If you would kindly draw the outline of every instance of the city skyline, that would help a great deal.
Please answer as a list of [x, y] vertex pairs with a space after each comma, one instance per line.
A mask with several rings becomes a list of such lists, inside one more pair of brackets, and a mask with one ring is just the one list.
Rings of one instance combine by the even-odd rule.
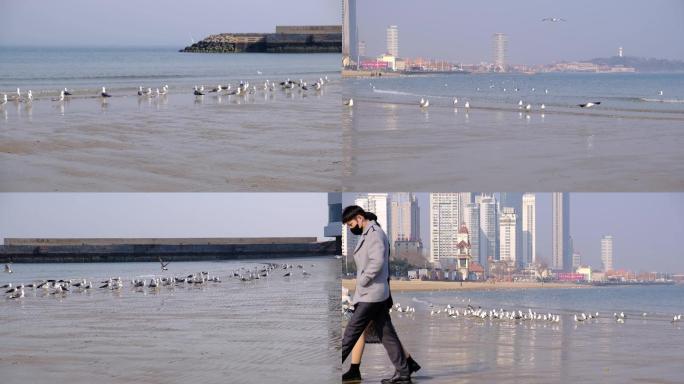
[[110, 237], [136, 238], [169, 237], [324, 237], [323, 229], [328, 223], [328, 197], [326, 193], [1, 193], [0, 198], [0, 239], [11, 237], [62, 237], [77, 238]]
[[[684, 272], [684, 260], [680, 257], [681, 251], [678, 245], [678, 236], [684, 232], [684, 194], [676, 193], [571, 193], [571, 212], [570, 233], [573, 239], [574, 250], [581, 254], [582, 264], [590, 265], [594, 268], [602, 268], [601, 253], [601, 237], [611, 233], [615, 239], [615, 269], [626, 269], [638, 271]], [[551, 193], [535, 193], [536, 205], [536, 219], [537, 255], [550, 266], [552, 250], [552, 202]], [[429, 247], [429, 194], [423, 192], [415, 193], [421, 210], [421, 238], [425, 247]], [[653, 234], [659, 241], [652, 244], [643, 243], [643, 228], [657, 228], [656, 223], [662, 223], [663, 230]], [[351, 204], [358, 193], [343, 193], [343, 207]], [[643, 225], [637, 225], [633, 218], [636, 211]]]
[[[358, 38], [366, 42], [368, 55], [379, 55], [385, 52], [385, 27], [396, 24], [401, 30], [401, 56], [406, 57], [437, 57], [458, 62], [473, 64], [492, 61], [492, 34], [503, 33], [508, 37], [507, 64], [547, 64], [559, 61], [585, 60], [597, 57], [616, 56], [619, 47], [624, 47], [625, 55], [684, 60], [684, 47], [677, 43], [675, 36], [684, 34], [684, 23], [680, 23], [684, 10], [684, 3], [673, 0], [663, 0], [645, 3], [637, 3], [627, 8], [617, 0], [594, 2], [587, 0], [570, 3], [543, 3], [538, 1], [510, 2], [500, 0], [484, 4], [472, 3], [465, 4], [443, 0], [432, 0], [426, 4], [422, 3], [379, 0], [357, 3]], [[541, 22], [546, 17], [563, 17], [567, 22]], [[659, 20], [656, 26], [652, 20]]]

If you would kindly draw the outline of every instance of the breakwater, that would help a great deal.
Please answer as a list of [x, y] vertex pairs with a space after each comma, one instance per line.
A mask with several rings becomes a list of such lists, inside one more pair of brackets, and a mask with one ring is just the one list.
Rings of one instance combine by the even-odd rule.
[[0, 245], [0, 262], [27, 263], [53, 263], [88, 262], [143, 262], [158, 261], [160, 257], [165, 261], [187, 261], [232, 260], [262, 258], [278, 258], [316, 256], [331, 256], [341, 254], [340, 245], [335, 241], [309, 242], [271, 242], [267, 243], [255, 241], [249, 242], [216, 244], [198, 243], [156, 244], [96, 244], [64, 245]]
[[275, 33], [224, 33], [211, 35], [180, 50], [180, 52], [211, 53], [228, 53], [251, 52], [274, 53], [340, 53], [342, 48], [342, 39], [341, 26], [278, 26]]

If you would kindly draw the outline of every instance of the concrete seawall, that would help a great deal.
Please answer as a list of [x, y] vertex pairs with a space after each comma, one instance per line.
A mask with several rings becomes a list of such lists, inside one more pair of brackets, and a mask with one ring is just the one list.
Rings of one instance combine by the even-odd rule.
[[175, 245], [161, 244], [128, 244], [106, 245], [52, 245], [46, 246], [24, 245], [6, 245], [0, 246], [0, 262], [29, 263], [111, 262], [142, 262], [157, 261], [160, 257], [167, 261], [187, 261], [230, 260], [260, 258], [275, 258], [321, 256], [333, 256], [342, 253], [339, 246], [334, 240], [325, 242], [305, 243], [251, 244], [179, 244]]

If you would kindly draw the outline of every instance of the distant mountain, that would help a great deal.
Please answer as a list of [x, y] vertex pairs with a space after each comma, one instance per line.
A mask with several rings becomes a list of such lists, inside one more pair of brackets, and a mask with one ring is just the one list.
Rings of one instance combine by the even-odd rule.
[[684, 72], [684, 61], [662, 59], [625, 56], [621, 57], [617, 56], [605, 58], [595, 58], [588, 61], [590, 62], [599, 65], [615, 66], [620, 65], [627, 67], [634, 67], [639, 72]]

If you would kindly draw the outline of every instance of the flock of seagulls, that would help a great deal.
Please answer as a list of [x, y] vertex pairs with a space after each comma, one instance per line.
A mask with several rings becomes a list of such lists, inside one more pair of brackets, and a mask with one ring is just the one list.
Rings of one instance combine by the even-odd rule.
[[[296, 80], [287, 79], [279, 82], [274, 82], [267, 80], [259, 86], [250, 84], [249, 82], [241, 81], [235, 86], [231, 84], [223, 85], [219, 84], [210, 90], [205, 90], [204, 85], [196, 85], [193, 90], [193, 96], [200, 97], [208, 93], [242, 96], [249, 94], [253, 94], [260, 90], [267, 92], [272, 92], [279, 88], [284, 91], [289, 92], [295, 90], [299, 92], [314, 91], [321, 91], [325, 85], [329, 82], [328, 76], [324, 76], [310, 83], [302, 79]], [[3, 94], [0, 100], [0, 108], [10, 101], [29, 104], [33, 102], [34, 98], [32, 89], [24, 93], [19, 87], [13, 95]], [[139, 86], [136, 93], [138, 97], [144, 98], [161, 97], [166, 96], [169, 92], [169, 86], [165, 84], [153, 91], [151, 87], [147, 87]], [[73, 91], [65, 88], [59, 92], [59, 96], [51, 99], [54, 102], [64, 102], [74, 95]], [[99, 97], [104, 100], [113, 96], [104, 85], [98, 94]]]
[[[119, 276], [97, 281], [85, 278], [69, 279], [47, 279], [24, 284], [15, 285], [8, 283], [1, 286], [7, 300], [16, 300], [25, 297], [26, 290], [30, 289], [37, 293], [41, 292], [45, 295], [64, 297], [73, 292], [104, 291], [118, 291], [124, 289], [125, 285], [129, 285], [135, 291], [141, 292], [147, 289], [158, 290], [164, 287], [170, 288], [183, 287], [199, 287], [223, 282], [223, 277], [216, 275], [212, 275], [205, 271], [198, 272], [181, 275], [138, 277], [124, 280]], [[304, 269], [304, 265], [268, 263], [256, 265], [252, 267], [242, 267], [233, 270], [225, 278], [243, 282], [265, 279], [283, 272], [282, 277], [288, 279], [299, 274], [304, 278], [313, 275]], [[159, 258], [162, 271], [168, 270], [168, 263]], [[5, 269], [6, 273], [10, 264], [6, 264]], [[312, 269], [316, 264], [311, 264]]]
[[[456, 305], [448, 304], [445, 306], [437, 306], [433, 304], [427, 304], [430, 309], [429, 316], [434, 317], [459, 318], [482, 320], [491, 319], [489, 320], [522, 322], [528, 321], [533, 322], [560, 323], [563, 316], [561, 313], [545, 312], [544, 313], [535, 311], [530, 308], [525, 309], [515, 309], [507, 310], [503, 308], [499, 308], [485, 309], [480, 306], [474, 307], [468, 298], [467, 306], [459, 309]], [[352, 299], [347, 288], [342, 288], [342, 312], [346, 317], [350, 317], [352, 312]], [[572, 314], [573, 323], [579, 323], [595, 321], [600, 317], [599, 312], [591, 313], [587, 312]], [[395, 312], [402, 314], [411, 315], [416, 314], [416, 308], [408, 305], [403, 306], [399, 303], [395, 303], [389, 310], [390, 313]], [[616, 323], [624, 324], [627, 319], [627, 315], [623, 311], [613, 313], [613, 317]], [[674, 324], [680, 322], [682, 318], [682, 314], [674, 314], [670, 322]], [[649, 314], [644, 312], [641, 317], [646, 318]]]

